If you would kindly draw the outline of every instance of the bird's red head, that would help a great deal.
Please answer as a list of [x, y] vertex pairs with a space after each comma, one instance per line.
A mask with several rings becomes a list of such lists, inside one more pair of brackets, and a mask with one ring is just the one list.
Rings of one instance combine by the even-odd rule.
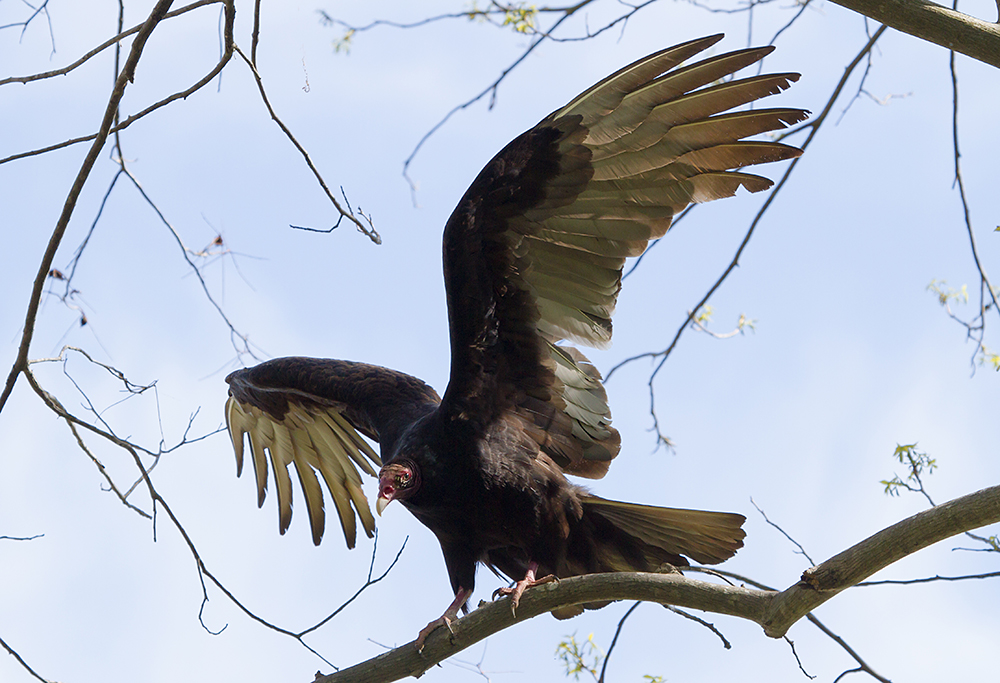
[[420, 481], [419, 468], [410, 460], [386, 464], [379, 473], [379, 493], [376, 503], [376, 510], [379, 515], [392, 500], [404, 500], [414, 494], [419, 487]]

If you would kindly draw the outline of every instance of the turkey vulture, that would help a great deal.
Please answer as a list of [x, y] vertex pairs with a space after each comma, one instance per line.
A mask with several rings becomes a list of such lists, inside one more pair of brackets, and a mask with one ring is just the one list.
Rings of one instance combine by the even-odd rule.
[[[598, 370], [568, 341], [603, 348], [611, 342], [611, 321], [626, 258], [642, 254], [650, 240], [664, 236], [674, 216], [690, 203], [732, 196], [741, 186], [754, 193], [771, 187], [771, 180], [732, 169], [797, 157], [801, 150], [775, 142], [743, 140], [805, 120], [808, 112], [789, 108], [730, 110], [787, 89], [799, 74], [785, 73], [731, 80], [730, 75], [770, 54], [772, 47], [738, 50], [683, 67], [679, 64], [721, 40], [720, 34], [669, 48], [644, 58], [596, 84], [514, 140], [487, 164], [457, 205], [444, 230], [443, 259], [450, 328], [451, 374], [443, 398], [421, 380], [393, 370], [349, 361], [295, 357], [274, 360], [230, 374], [227, 420], [241, 473], [247, 434], [261, 505], [267, 488], [269, 458], [277, 492], [280, 532], [289, 526], [292, 508], [291, 463], [300, 481], [315, 543], [320, 544], [325, 522], [323, 479], [332, 498], [349, 548], [356, 543], [356, 516], [369, 537], [375, 528], [358, 469], [380, 479], [376, 511], [399, 499], [439, 540], [455, 598], [442, 617], [420, 632], [420, 643], [432, 629], [455, 618], [472, 592], [478, 562], [517, 582], [499, 592], [511, 595], [513, 609], [524, 589], [545, 579], [606, 571], [652, 571], [662, 564], [719, 563], [743, 547], [743, 515], [635, 505], [603, 499], [568, 481], [565, 474], [600, 479], [621, 447]], [[598, 603], [564, 608], [555, 615], [566, 618]], [[358, 433], [380, 443], [380, 458]]]

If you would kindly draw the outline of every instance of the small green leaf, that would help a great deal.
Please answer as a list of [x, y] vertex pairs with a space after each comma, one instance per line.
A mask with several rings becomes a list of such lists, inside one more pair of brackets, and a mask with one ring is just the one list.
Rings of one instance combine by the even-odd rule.
[[555, 654], [558, 659], [563, 662], [567, 676], [573, 675], [574, 680], [579, 680], [580, 674], [585, 672], [590, 674], [596, 681], [598, 677], [598, 671], [604, 657], [603, 651], [598, 647], [593, 638], [593, 633], [589, 634], [586, 640], [581, 643], [577, 642], [575, 632], [558, 644]]
[[335, 53], [340, 53], [349, 54], [351, 46], [351, 42], [355, 33], [355, 29], [348, 29], [341, 38], [334, 40], [333, 44]]
[[915, 492], [923, 491], [922, 474], [931, 474], [937, 466], [936, 460], [917, 450], [917, 443], [903, 445], [897, 444], [893, 453], [894, 458], [909, 468], [909, 473], [905, 480], [896, 475], [892, 479], [879, 481], [884, 486], [885, 495], [898, 495], [900, 487]]
[[933, 279], [927, 287], [927, 291], [931, 291], [937, 298], [940, 305], [946, 305], [951, 301], [960, 301], [963, 303], [968, 303], [968, 292], [967, 285], [964, 285], [958, 290], [947, 286], [947, 282], [944, 280]]
[[1000, 371], [1000, 355], [992, 351], [985, 346], [985, 344], [980, 344], [980, 348], [979, 352], [978, 361], [980, 365], [991, 365], [996, 370]]

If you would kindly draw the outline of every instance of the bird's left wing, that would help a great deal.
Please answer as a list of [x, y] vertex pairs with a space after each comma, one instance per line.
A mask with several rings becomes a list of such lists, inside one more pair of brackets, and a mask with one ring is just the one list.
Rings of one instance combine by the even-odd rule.
[[510, 143], [479, 174], [448, 221], [443, 242], [452, 354], [451, 375], [440, 413], [447, 418], [478, 422], [481, 434], [502, 417], [516, 414], [533, 440], [568, 473], [600, 478], [619, 449], [599, 375], [581, 353], [558, 343], [565, 340], [603, 348], [611, 342], [611, 323], [626, 257], [641, 255], [651, 239], [663, 236], [674, 217], [688, 204], [731, 196], [741, 187], [755, 193], [771, 186], [770, 180], [737, 169], [799, 156], [798, 149], [770, 141], [743, 139], [804, 120], [806, 112], [794, 108], [729, 111], [786, 89], [799, 75], [785, 72], [730, 80], [733, 73], [762, 59], [772, 48], [738, 50], [683, 67], [679, 64], [721, 40], [721, 34], [693, 41], [647, 56], [596, 84]]
[[280, 533], [286, 532], [292, 516], [292, 489], [290, 465], [294, 464], [303, 493], [315, 544], [319, 545], [325, 528], [324, 495], [318, 478], [324, 481], [338, 513], [348, 547], [353, 549], [356, 539], [356, 513], [367, 536], [372, 537], [375, 522], [361, 487], [362, 482], [358, 469], [375, 477], [373, 465], [381, 466], [380, 458], [358, 432], [379, 442], [383, 449], [390, 448], [403, 427], [419, 415], [434, 409], [440, 401], [433, 389], [412, 376], [377, 366], [338, 360], [292, 357], [273, 360], [228, 375], [229, 395], [225, 416], [236, 454], [238, 476], [242, 471], [245, 441], [248, 436], [258, 491], [258, 505], [262, 506], [266, 495], [269, 458], [278, 500]]

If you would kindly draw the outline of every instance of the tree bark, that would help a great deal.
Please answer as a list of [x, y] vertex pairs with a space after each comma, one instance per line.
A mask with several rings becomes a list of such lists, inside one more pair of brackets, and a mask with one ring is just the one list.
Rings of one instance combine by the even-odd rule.
[[900, 559], [945, 538], [1000, 521], [1000, 486], [994, 486], [924, 511], [887, 528], [805, 572], [801, 580], [782, 592], [751, 589], [690, 579], [678, 573], [615, 573], [580, 576], [534, 587], [524, 593], [515, 617], [506, 598], [485, 605], [453, 623], [453, 633], [441, 627], [429, 636], [421, 653], [412, 642], [331, 675], [316, 677], [316, 683], [383, 683], [421, 674], [438, 663], [481, 640], [516, 623], [560, 607], [603, 600], [639, 600], [686, 607], [744, 618], [759, 623], [769, 637], [782, 637], [792, 625], [822, 603]]
[[855, 11], [900, 31], [966, 55], [984, 63], [1000, 68], [1000, 26], [962, 13], [926, 0], [832, 0], [834, 3]]

